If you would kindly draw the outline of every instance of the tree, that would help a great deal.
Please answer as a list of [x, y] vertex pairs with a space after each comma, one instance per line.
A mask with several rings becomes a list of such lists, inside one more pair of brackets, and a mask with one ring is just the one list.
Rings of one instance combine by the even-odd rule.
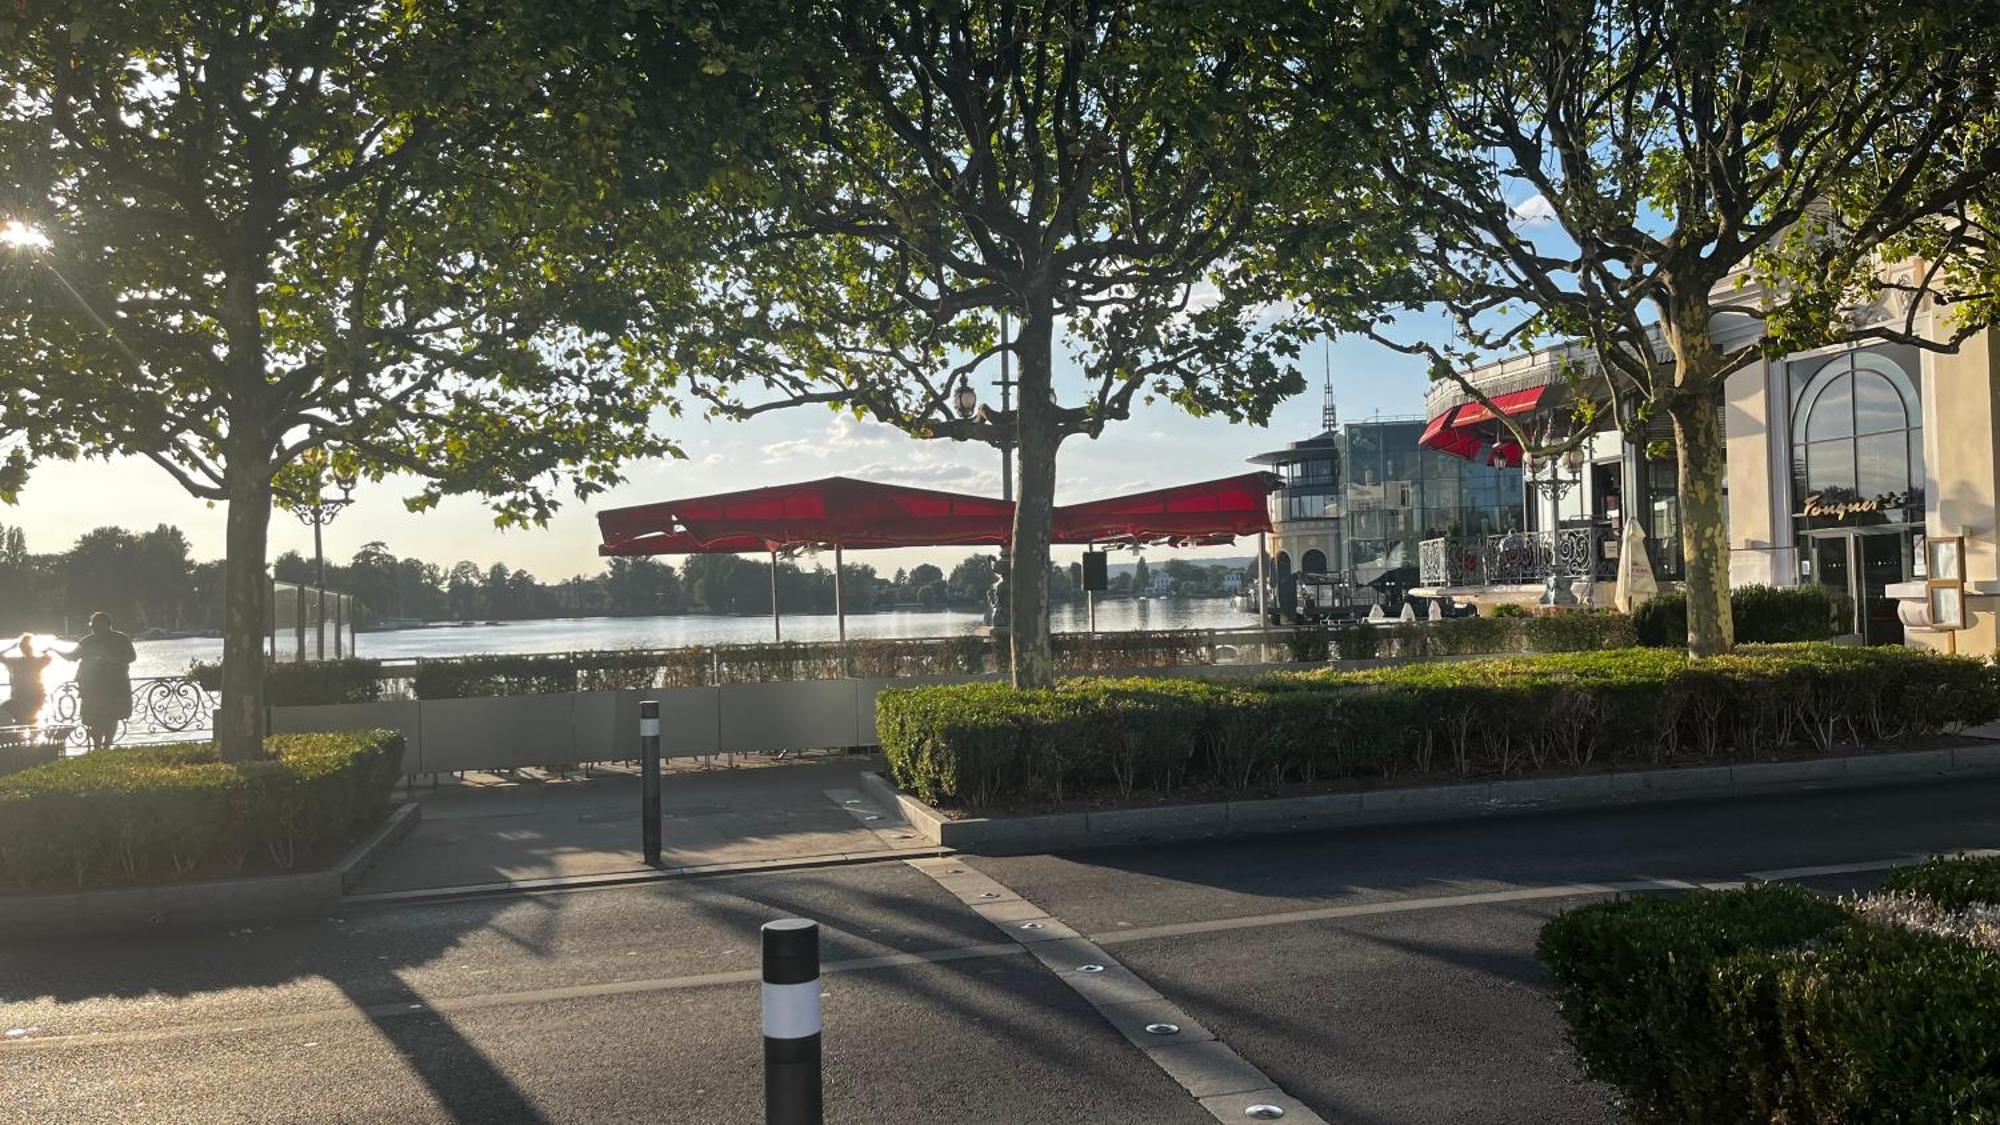
[[85, 533], [67, 553], [63, 561], [67, 591], [65, 615], [80, 622], [99, 611], [108, 612], [116, 620], [129, 624], [136, 619], [138, 605], [129, 576], [129, 566], [136, 539], [128, 532], [117, 527], [100, 527]]
[[[743, 116], [764, 126], [739, 175], [694, 213], [723, 246], [693, 306], [660, 309], [657, 345], [724, 413], [739, 417], [808, 403], [869, 415], [919, 437], [1011, 444], [1018, 452], [1019, 490], [1011, 548], [1012, 679], [1020, 686], [1044, 686], [1054, 675], [1045, 610], [1057, 449], [1070, 436], [1096, 437], [1143, 396], [1161, 395], [1192, 412], [1263, 423], [1275, 402], [1304, 388], [1287, 338], [1255, 325], [1251, 300], [1232, 283], [1231, 258], [1263, 216], [1258, 142], [1274, 125], [1269, 96], [1283, 63], [1254, 38], [1265, 4], [1175, 0], [1115, 4], [1101, 0], [877, 0], [838, 5], [780, 1], [738, 7], [766, 50], [713, 59], [716, 67], [754, 75]], [[1019, 380], [1018, 407], [959, 415], [954, 389], [1005, 350]], [[1059, 389], [1054, 357], [1063, 336], [1081, 368], [1080, 386]], [[1350, 21], [1328, 17], [1322, 22], [1329, 48]], [[1012, 337], [998, 339], [1000, 318], [1011, 318]]]
[[449, 574], [447, 592], [447, 599], [451, 616], [460, 622], [478, 617], [483, 604], [481, 591], [484, 584], [484, 573], [474, 562], [463, 560], [453, 566]]
[[[1661, 413], [1671, 421], [1678, 460], [1691, 653], [1713, 655], [1731, 647], [1720, 403], [1724, 379], [1758, 358], [1843, 338], [1876, 337], [1947, 351], [1991, 319], [1995, 291], [1991, 218], [2000, 163], [2000, 32], [1989, 7], [1914, 0], [1538, 0], [1407, 0], [1386, 10], [1375, 85], [1411, 108], [1371, 132], [1381, 191], [1405, 203], [1414, 237], [1370, 259], [1308, 254], [1304, 287], [1328, 320], [1432, 361], [1433, 378], [1458, 380], [1475, 399], [1487, 399], [1459, 373], [1464, 364], [1557, 337], [1578, 340], [1591, 354], [1575, 441], [1601, 419], [1638, 441], [1646, 420]], [[1359, 288], [1442, 305], [1455, 321], [1458, 344], [1397, 339], [1370, 310], [1340, 307], [1357, 269], [1377, 271]], [[1351, 80], [1337, 60], [1302, 69], [1301, 99], [1312, 105]], [[1764, 322], [1763, 339], [1725, 349], [1712, 331], [1733, 316]], [[1881, 301], [1896, 311], [1887, 319], [1854, 320], [1855, 306]], [[1514, 428], [1530, 451], [1557, 452], [1563, 444]], [[1337, 226], [1346, 219], [1337, 203], [1299, 224]], [[1331, 138], [1303, 130], [1293, 139], [1309, 150]], [[1932, 312], [1944, 322], [1941, 333], [1917, 331]]]
[[1143, 556], [1139, 556], [1136, 560], [1132, 574], [1132, 587], [1136, 592], [1145, 593], [1152, 591], [1152, 582], [1150, 570], [1147, 562]]
[[160, 628], [180, 627], [184, 609], [192, 595], [190, 576], [193, 565], [190, 545], [185, 535], [176, 527], [162, 524], [136, 537], [133, 543], [129, 569], [133, 595], [148, 626]]
[[951, 572], [947, 580], [947, 587], [951, 600], [960, 603], [985, 603], [990, 588], [996, 580], [995, 557], [981, 554], [969, 556], [958, 563]]
[[454, 493], [489, 496], [502, 523], [544, 519], [563, 484], [586, 496], [612, 484], [620, 460], [666, 448], [646, 424], [657, 397], [636, 367], [620, 371], [593, 279], [623, 209], [609, 201], [621, 179], [612, 142], [627, 126], [622, 69], [601, 64], [628, 44], [621, 7], [508, 0], [324, 0], [318, 3], [44, 0], [9, 11], [0, 100], [0, 159], [11, 171], [0, 209], [45, 228], [52, 242], [43, 264], [0, 295], [0, 433], [26, 437], [0, 488], [16, 491], [26, 459], [128, 454], [149, 458], [192, 495], [228, 505], [225, 646], [218, 739], [226, 759], [261, 754], [266, 542], [271, 506], [311, 496], [331, 470], [418, 477], [417, 508]]

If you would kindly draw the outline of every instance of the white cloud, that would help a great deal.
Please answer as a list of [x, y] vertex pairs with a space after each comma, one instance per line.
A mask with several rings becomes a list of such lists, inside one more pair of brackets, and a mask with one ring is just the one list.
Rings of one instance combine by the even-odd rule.
[[921, 454], [899, 462], [872, 463], [848, 469], [842, 474], [866, 480], [979, 494], [999, 492], [999, 474], [997, 469], [981, 469], [932, 455]]
[[1538, 193], [1513, 206], [1512, 211], [1517, 221], [1525, 225], [1536, 225], [1554, 223], [1558, 218], [1552, 203], [1543, 195]]
[[765, 448], [765, 463], [779, 464], [805, 457], [823, 460], [836, 455], [860, 450], [886, 447], [903, 436], [895, 428], [872, 420], [859, 420], [847, 415], [834, 415], [820, 435], [770, 443]]

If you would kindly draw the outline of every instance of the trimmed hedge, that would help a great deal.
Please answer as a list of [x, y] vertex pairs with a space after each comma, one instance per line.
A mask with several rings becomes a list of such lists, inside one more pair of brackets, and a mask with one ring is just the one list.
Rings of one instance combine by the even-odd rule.
[[1980, 661], [1891, 648], [1808, 645], [1741, 649], [1730, 656], [1695, 662], [1679, 652], [1642, 649], [1402, 665], [1361, 671], [1323, 670], [1239, 681], [1082, 678], [1036, 692], [986, 684], [891, 689], [878, 695], [877, 730], [897, 784], [926, 800], [972, 807], [1148, 789], [1163, 795], [1188, 786], [1234, 794], [1279, 784], [1337, 778], [1478, 777], [1534, 771], [1755, 758], [1794, 747], [1824, 754], [1836, 745], [1911, 737], [2000, 717], [2000, 673]]
[[[2000, 1120], [2000, 951], [1938, 934], [1866, 922], [1846, 908], [1791, 885], [1762, 885], [1735, 891], [1633, 899], [1590, 906], [1560, 916], [1545, 927], [1537, 947], [1585, 1072], [1616, 1087], [1634, 1121], [1668, 1123], [1928, 1121], [1933, 1123]], [[1912, 873], [1923, 884], [1939, 865]]]
[[1912, 894], [1932, 901], [1949, 910], [1956, 910], [1977, 904], [2000, 904], [2000, 857], [1953, 856], [1935, 858], [1920, 866], [1894, 869], [1886, 878], [1882, 890]]
[[[1749, 584], [1731, 591], [1731, 611], [1734, 639], [1739, 643], [1783, 643], [1825, 640], [1849, 632], [1850, 602], [1845, 596], [1818, 584], [1783, 588]], [[1687, 613], [1684, 590], [1665, 590], [1640, 605], [1632, 615], [1638, 643], [1650, 647], [1684, 647], [1687, 639]]]
[[402, 768], [405, 741], [397, 731], [279, 735], [267, 739], [265, 759], [241, 764], [221, 763], [212, 744], [104, 749], [0, 778], [0, 881], [24, 890], [57, 890], [106, 885], [153, 883], [240, 873], [250, 861], [286, 870], [326, 857], [383, 816]]
[[[372, 659], [344, 658], [336, 660], [299, 663], [273, 662], [266, 667], [266, 704], [272, 706], [299, 706], [374, 702], [381, 698], [381, 661]], [[188, 674], [204, 689], [211, 692], [219, 691], [221, 684], [221, 664], [196, 662]]]

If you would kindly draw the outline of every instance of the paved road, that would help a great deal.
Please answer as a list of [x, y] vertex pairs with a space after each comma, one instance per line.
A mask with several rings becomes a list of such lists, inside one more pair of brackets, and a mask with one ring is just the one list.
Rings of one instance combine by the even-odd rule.
[[[234, 931], [200, 931], [0, 949], [0, 1029], [33, 1029], [0, 1043], [0, 1121], [590, 1121], [755, 1122], [760, 1118], [755, 931], [765, 919], [800, 913], [825, 923], [829, 1121], [843, 1122], [1207, 1122], [1215, 1119], [1099, 1016], [1079, 994], [922, 870], [895, 863], [432, 904], [352, 908], [318, 921]], [[1611, 1121], [1609, 1097], [1571, 1067], [1530, 950], [1540, 921], [1567, 906], [1603, 897], [1576, 885], [1619, 880], [1730, 881], [1758, 871], [1857, 863], [2000, 842], [2000, 781], [1310, 835], [1241, 842], [963, 861], [1084, 934], [1329, 1122]], [[1814, 876], [1828, 891], [1868, 885], [1873, 871]]]

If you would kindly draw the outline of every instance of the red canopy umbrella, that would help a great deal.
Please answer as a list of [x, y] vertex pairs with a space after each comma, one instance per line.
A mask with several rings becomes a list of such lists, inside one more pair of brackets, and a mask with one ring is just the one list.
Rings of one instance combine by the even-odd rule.
[[[840, 635], [845, 640], [840, 574], [843, 549], [968, 545], [1004, 545], [1012, 540], [1013, 502], [964, 494], [834, 477], [826, 479], [606, 510], [598, 514], [602, 556], [765, 552], [771, 554], [774, 627], [781, 637], [776, 594], [776, 552], [793, 548], [830, 547], [835, 551], [835, 586]], [[1056, 508], [1052, 514], [1052, 542], [1071, 544], [1110, 543], [1196, 545], [1230, 543], [1238, 535], [1272, 530], [1265, 498], [1279, 481], [1272, 473], [1254, 473]]]

